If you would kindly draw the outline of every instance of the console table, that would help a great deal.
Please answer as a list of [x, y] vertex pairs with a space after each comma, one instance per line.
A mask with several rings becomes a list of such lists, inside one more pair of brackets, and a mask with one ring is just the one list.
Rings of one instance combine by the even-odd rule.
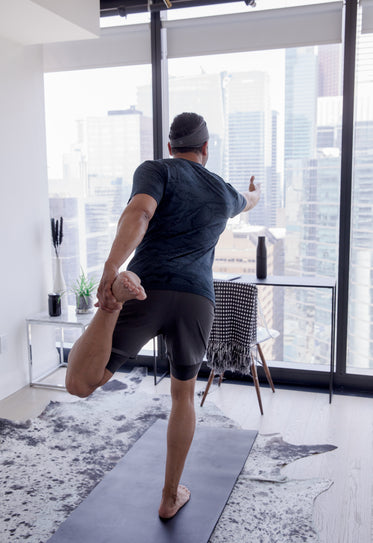
[[[35, 387], [62, 390], [66, 390], [64, 384], [51, 384], [41, 382], [46, 378], [60, 368], [67, 365], [64, 361], [64, 330], [67, 328], [76, 328], [82, 334], [92, 319], [94, 313], [80, 314], [76, 314], [75, 306], [69, 306], [68, 311], [64, 312], [58, 317], [50, 317], [46, 311], [34, 315], [26, 319], [27, 336], [28, 346], [29, 372], [29, 385]], [[34, 371], [35, 360], [33, 359], [32, 344], [32, 327], [36, 325], [39, 326], [46, 326], [55, 328], [60, 331], [59, 352], [59, 359], [58, 363], [54, 368], [35, 378]]]
[[235, 277], [234, 281], [242, 281], [258, 285], [299, 288], [308, 288], [327, 289], [331, 291], [331, 339], [330, 357], [329, 380], [329, 404], [332, 400], [333, 390], [333, 382], [335, 363], [335, 331], [336, 309], [336, 281], [328, 278], [308, 277], [286, 276], [269, 276], [265, 279], [259, 279], [254, 275], [243, 274], [239, 277]]

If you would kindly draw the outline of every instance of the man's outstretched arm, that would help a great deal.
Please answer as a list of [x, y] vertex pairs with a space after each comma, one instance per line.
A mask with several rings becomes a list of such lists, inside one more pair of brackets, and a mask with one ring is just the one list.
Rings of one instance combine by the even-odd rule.
[[241, 193], [245, 198], [247, 203], [246, 204], [245, 209], [244, 207], [243, 212], [251, 210], [259, 201], [261, 193], [261, 188], [260, 184], [254, 184], [254, 176], [252, 176], [250, 180], [249, 190]]
[[117, 232], [110, 251], [108, 258], [105, 263], [103, 274], [99, 285], [97, 294], [99, 307], [110, 312], [120, 309], [121, 305], [117, 301], [113, 295], [111, 288], [113, 283], [119, 272], [120, 267], [132, 253], [141, 242], [148, 228], [149, 223], [155, 212], [157, 205], [156, 199], [146, 194], [137, 194], [131, 200], [124, 210], [118, 222]]

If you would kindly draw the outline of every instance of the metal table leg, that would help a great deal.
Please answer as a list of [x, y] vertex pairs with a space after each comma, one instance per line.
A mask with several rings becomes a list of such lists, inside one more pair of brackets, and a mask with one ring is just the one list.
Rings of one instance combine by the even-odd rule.
[[335, 324], [336, 302], [336, 287], [332, 287], [332, 297], [331, 320], [331, 342], [330, 365], [329, 388], [329, 402], [331, 405], [334, 388], [334, 377], [335, 359], [334, 361], [335, 355]]
[[157, 358], [158, 360], [156, 349], [156, 343], [155, 343], [157, 338], [153, 338], [153, 359], [154, 379], [154, 385], [156, 386], [163, 378], [169, 374], [169, 369], [164, 372], [157, 381]]

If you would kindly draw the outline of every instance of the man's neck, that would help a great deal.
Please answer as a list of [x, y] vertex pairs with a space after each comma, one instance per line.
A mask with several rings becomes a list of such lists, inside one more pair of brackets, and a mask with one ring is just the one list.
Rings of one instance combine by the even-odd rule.
[[183, 153], [174, 153], [173, 156], [175, 158], [181, 158], [198, 163], [199, 164], [203, 165], [202, 158], [202, 154], [200, 153], [190, 152], [187, 152]]

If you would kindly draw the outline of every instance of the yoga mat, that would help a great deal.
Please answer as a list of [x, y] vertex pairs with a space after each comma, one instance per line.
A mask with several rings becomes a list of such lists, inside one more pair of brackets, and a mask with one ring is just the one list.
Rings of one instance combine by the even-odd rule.
[[178, 513], [173, 519], [163, 523], [158, 516], [158, 511], [164, 479], [167, 422], [159, 419], [144, 434], [118, 463], [93, 490], [87, 498], [77, 507], [48, 541], [54, 543], [206, 543], [209, 539], [229, 497], [235, 483], [243, 467], [257, 435], [256, 431], [209, 427], [198, 427], [187, 460], [181, 482], [191, 490], [191, 499]]

